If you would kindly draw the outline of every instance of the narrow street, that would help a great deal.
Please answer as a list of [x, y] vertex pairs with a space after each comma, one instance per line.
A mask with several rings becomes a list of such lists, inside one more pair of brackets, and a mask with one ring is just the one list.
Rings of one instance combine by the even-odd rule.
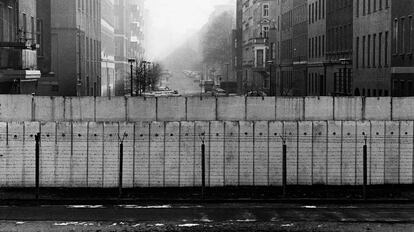
[[196, 80], [186, 76], [184, 73], [180, 72], [174, 72], [167, 85], [170, 89], [175, 90], [177, 90], [180, 95], [186, 96], [195, 95], [199, 95], [201, 92], [201, 88], [199, 84], [201, 83], [193, 81]]
[[393, 231], [414, 231], [414, 205], [322, 205], [268, 204], [217, 204], [206, 205], [119, 205], [115, 206], [93, 205], [82, 205], [23, 207], [0, 207], [0, 217], [3, 221], [0, 225], [0, 231], [34, 231], [38, 230], [57, 231], [190, 231], [309, 231], [390, 231], [391, 227]]

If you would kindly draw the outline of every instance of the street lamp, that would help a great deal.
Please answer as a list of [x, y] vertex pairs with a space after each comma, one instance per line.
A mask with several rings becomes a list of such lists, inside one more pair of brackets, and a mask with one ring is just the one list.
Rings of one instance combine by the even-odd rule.
[[130, 71], [131, 69], [130, 76], [130, 94], [132, 98], [133, 94], [133, 65], [136, 61], [137, 60], [130, 58], [132, 59], [128, 59], [128, 61], [130, 64]]

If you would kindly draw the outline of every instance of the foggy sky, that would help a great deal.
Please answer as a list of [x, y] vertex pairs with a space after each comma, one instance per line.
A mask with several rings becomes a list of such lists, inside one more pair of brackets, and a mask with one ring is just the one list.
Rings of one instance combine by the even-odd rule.
[[146, 27], [148, 27], [148, 31], [145, 37], [147, 41], [146, 55], [151, 60], [159, 60], [165, 57], [173, 50], [185, 41], [185, 38], [196, 32], [208, 21], [208, 18], [214, 9], [214, 5], [227, 4], [234, 1], [232, 0], [146, 0], [146, 7], [149, 12], [149, 18], [146, 19]]

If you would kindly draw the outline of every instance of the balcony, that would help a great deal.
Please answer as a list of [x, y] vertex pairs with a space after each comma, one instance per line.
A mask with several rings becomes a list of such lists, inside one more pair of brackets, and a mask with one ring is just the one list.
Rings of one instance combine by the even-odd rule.
[[268, 38], [261, 37], [263, 38], [254, 38], [250, 39], [250, 41], [248, 42], [250, 42], [254, 45], [266, 45], [268, 42]]
[[36, 79], [40, 78], [40, 72], [37, 68], [37, 54], [36, 50], [23, 49], [13, 48], [0, 48], [0, 75], [1, 81], [5, 81], [15, 79]]

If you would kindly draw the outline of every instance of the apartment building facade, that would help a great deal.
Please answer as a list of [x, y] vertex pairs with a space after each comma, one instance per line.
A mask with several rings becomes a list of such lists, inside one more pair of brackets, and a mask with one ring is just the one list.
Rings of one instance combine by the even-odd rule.
[[1, 20], [0, 25], [0, 54], [1, 58], [0, 65], [0, 93], [7, 94], [30, 94], [35, 92], [38, 80], [40, 77], [40, 72], [37, 68], [36, 35], [36, 0], [2, 0], [0, 3], [0, 9], [2, 13], [0, 16]]
[[52, 70], [54, 71], [59, 83], [59, 95], [68, 96], [99, 96], [101, 92], [101, 0], [95, 0], [88, 1], [82, 0], [52, 0], [51, 5], [52, 63]]
[[115, 96], [115, 23], [114, 4], [114, 0], [101, 0], [101, 15], [102, 13], [101, 22], [101, 96]]
[[272, 95], [276, 92], [275, 88], [271, 88], [271, 83], [276, 83], [276, 71], [275, 66], [278, 37], [275, 32], [278, 30], [278, 20], [280, 20], [275, 13], [280, 2], [279, 0], [244, 0], [238, 2], [236, 23], [238, 27], [235, 32], [236, 41], [233, 44], [239, 48], [236, 52], [240, 57], [236, 57], [237, 65], [235, 65], [237, 70], [239, 87], [242, 93], [246, 93], [252, 91], [260, 91]]

